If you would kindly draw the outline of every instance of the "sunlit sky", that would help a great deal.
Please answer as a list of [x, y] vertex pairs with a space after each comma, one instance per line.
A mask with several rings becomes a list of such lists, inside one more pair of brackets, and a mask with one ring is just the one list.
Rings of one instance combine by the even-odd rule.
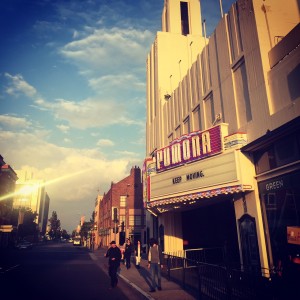
[[[117, 182], [128, 175], [132, 166], [141, 166], [145, 155], [146, 89], [146, 57], [154, 40], [156, 32], [161, 30], [161, 16], [164, 0], [0, 0], [0, 154], [15, 171], [27, 170], [34, 178], [52, 182], [45, 187], [50, 199], [49, 219], [55, 210], [63, 228], [71, 233], [79, 223], [83, 214], [88, 222], [92, 215], [97, 194], [101, 195], [109, 190], [111, 182]], [[219, 0], [201, 0], [202, 18], [206, 20], [206, 28], [208, 37], [213, 31], [221, 18]], [[222, 0], [224, 14], [228, 11], [234, 0]], [[63, 178], [59, 181], [54, 179]]]

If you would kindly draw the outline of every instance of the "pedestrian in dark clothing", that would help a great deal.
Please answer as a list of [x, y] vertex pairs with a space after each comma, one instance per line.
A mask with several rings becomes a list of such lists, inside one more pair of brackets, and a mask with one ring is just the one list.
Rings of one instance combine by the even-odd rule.
[[119, 267], [120, 267], [121, 256], [121, 252], [119, 248], [116, 246], [116, 242], [115, 241], [111, 241], [110, 246], [111, 244], [110, 248], [107, 251], [105, 255], [105, 256], [109, 258], [109, 275], [111, 279], [111, 288], [113, 288], [117, 286], [118, 280], [117, 272]]
[[[161, 290], [161, 270], [163, 267], [163, 255], [160, 247], [158, 244], [157, 240], [153, 238], [153, 239], [150, 240], [150, 246], [148, 254], [148, 268], [150, 269], [151, 273], [152, 286], [151, 287], [150, 292], [155, 292], [156, 285], [158, 290]], [[156, 284], [155, 277], [157, 277], [157, 284]]]
[[132, 245], [130, 240], [128, 238], [127, 240], [125, 246], [124, 256], [126, 264], [126, 268], [129, 269], [131, 266], [131, 256], [134, 249], [133, 250], [133, 245]]

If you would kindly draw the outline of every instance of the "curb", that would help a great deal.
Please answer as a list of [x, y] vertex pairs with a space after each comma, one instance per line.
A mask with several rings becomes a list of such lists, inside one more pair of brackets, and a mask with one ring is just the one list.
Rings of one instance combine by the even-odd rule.
[[[118, 274], [118, 276], [132, 287], [138, 291], [140, 293], [146, 298], [150, 300], [156, 300], [150, 296], [150, 295], [140, 288], [134, 283], [129, 280], [124, 276], [122, 274]], [[97, 262], [97, 264], [101, 269], [106, 271], [103, 267], [98, 260], [97, 256], [93, 253], [89, 253], [91, 259]]]

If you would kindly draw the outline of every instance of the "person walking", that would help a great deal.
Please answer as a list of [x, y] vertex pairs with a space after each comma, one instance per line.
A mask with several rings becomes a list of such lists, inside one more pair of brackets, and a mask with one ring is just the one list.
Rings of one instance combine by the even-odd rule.
[[131, 243], [130, 239], [127, 239], [126, 241], [124, 255], [126, 267], [128, 270], [131, 266], [131, 256], [133, 251], [133, 247]]
[[118, 277], [117, 273], [118, 269], [120, 266], [121, 256], [121, 252], [119, 248], [117, 246], [115, 241], [111, 241], [110, 246], [105, 255], [105, 256], [109, 258], [109, 268], [108, 272], [111, 279], [111, 288], [113, 288], [117, 286], [118, 282]]
[[125, 264], [125, 260], [124, 256], [125, 248], [125, 244], [124, 242], [121, 246], [120, 244], [121, 256], [121, 264], [122, 262], [124, 266]]
[[138, 241], [136, 246], [135, 249], [135, 253], [136, 261], [135, 259], [136, 264], [136, 268], [138, 269], [140, 268], [141, 254], [141, 245], [140, 241]]
[[[156, 239], [152, 238], [150, 241], [150, 246], [148, 254], [148, 268], [150, 269], [151, 273], [151, 279], [152, 283], [151, 287], [150, 292], [155, 292], [156, 290], [156, 285], [158, 290], [161, 290], [161, 270], [163, 267], [163, 257], [161, 249]], [[157, 277], [157, 284], [156, 284], [155, 277]]]

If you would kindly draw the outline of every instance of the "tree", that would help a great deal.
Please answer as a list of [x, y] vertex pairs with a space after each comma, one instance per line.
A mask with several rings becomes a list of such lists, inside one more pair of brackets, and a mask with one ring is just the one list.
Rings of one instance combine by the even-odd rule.
[[93, 222], [84, 222], [81, 228], [80, 232], [80, 236], [85, 238], [86, 239], [88, 237], [89, 233], [93, 227]]
[[53, 239], [59, 238], [61, 235], [61, 227], [60, 220], [58, 219], [56, 211], [53, 211], [52, 214], [51, 218], [47, 221], [49, 221], [49, 225], [50, 229], [49, 232], [49, 236]]
[[66, 230], [64, 229], [62, 229], [61, 232], [61, 237], [67, 239], [71, 238], [70, 237], [70, 236]]

